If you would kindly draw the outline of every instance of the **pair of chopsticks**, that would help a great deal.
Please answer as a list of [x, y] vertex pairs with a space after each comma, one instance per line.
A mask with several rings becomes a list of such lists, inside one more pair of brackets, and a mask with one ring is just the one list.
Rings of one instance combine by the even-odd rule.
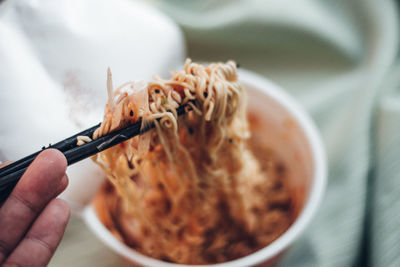
[[[0, 203], [7, 198], [21, 177], [28, 167], [40, 152], [49, 148], [59, 149], [65, 156], [69, 166], [75, 163], [129, 139], [135, 136], [143, 133], [155, 127], [153, 122], [145, 128], [141, 129], [141, 119], [139, 121], [124, 128], [112, 132], [97, 139], [77, 147], [77, 136], [88, 136], [93, 139], [92, 137], [94, 132], [100, 125], [100, 123], [92, 127], [72, 136], [53, 145], [50, 144], [48, 147], [43, 147], [42, 150], [36, 152], [4, 167], [0, 169]], [[182, 105], [177, 110], [178, 116], [184, 114], [186, 105]]]

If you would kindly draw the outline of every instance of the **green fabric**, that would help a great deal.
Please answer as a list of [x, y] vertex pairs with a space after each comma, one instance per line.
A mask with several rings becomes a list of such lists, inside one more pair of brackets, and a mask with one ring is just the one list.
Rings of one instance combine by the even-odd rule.
[[226, 0], [222, 1], [202, 0], [196, 1], [160, 0], [151, 2], [171, 16], [182, 28], [188, 44], [188, 55], [194, 60], [212, 61], [234, 59], [244, 67], [261, 74], [280, 85], [291, 94], [305, 107], [315, 120], [322, 134], [326, 146], [329, 163], [329, 175], [326, 196], [310, 227], [288, 252], [280, 265], [291, 266], [400, 266], [400, 67], [395, 67], [398, 44], [399, 24], [397, 18], [397, 7], [395, 2], [386, 0], [313, 0]]

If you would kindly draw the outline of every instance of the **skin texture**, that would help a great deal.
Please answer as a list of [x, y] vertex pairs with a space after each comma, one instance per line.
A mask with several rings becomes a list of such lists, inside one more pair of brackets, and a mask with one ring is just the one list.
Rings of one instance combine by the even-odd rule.
[[64, 233], [70, 214], [69, 206], [62, 200], [55, 198], [68, 186], [68, 179], [65, 172], [67, 166], [67, 162], [63, 154], [57, 150], [53, 149], [47, 149], [38, 155], [21, 178], [17, 185], [9, 196], [0, 208], [0, 266], [46, 266], [54, 253]]

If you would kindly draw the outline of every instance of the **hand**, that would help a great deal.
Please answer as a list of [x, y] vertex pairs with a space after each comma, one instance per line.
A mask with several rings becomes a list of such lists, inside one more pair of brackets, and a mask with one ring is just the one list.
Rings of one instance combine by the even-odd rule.
[[10, 195], [0, 208], [0, 266], [46, 266], [54, 253], [62, 237], [70, 215], [70, 210], [67, 204], [63, 200], [55, 198], [67, 187], [68, 179], [65, 172], [67, 166], [67, 162], [63, 154], [57, 150], [53, 149], [47, 149], [39, 154], [26, 171]]

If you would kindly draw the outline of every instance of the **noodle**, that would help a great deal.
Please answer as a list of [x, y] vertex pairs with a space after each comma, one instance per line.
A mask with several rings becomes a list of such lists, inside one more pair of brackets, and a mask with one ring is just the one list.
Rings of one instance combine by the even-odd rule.
[[84, 144], [92, 141], [92, 139], [90, 137], [86, 136], [77, 136], [77, 145], [80, 146]]
[[[281, 221], [285, 216], [283, 226], [271, 226], [271, 218], [266, 222], [268, 197], [266, 193], [273, 184], [274, 176], [270, 174], [265, 166], [256, 159], [247, 144], [250, 134], [246, 113], [246, 93], [237, 76], [236, 64], [232, 61], [225, 63], [213, 63], [206, 67], [187, 60], [182, 71], [175, 71], [167, 81], [155, 75], [155, 81], [146, 84], [130, 82], [123, 84], [114, 91], [110, 69], [107, 76], [108, 103], [105, 108], [104, 120], [93, 135], [94, 139], [142, 119], [142, 128], [152, 121], [156, 128], [140, 136], [133, 138], [93, 156], [93, 160], [102, 167], [112, 185], [108, 190], [115, 193], [104, 198], [103, 222], [125, 243], [143, 253], [156, 258], [177, 263], [196, 264], [220, 262], [242, 256], [262, 247], [277, 237], [275, 233], [271, 235], [271, 227], [282, 227], [281, 233], [289, 226], [290, 220], [286, 213], [277, 215]], [[178, 117], [177, 108], [181, 105], [186, 105], [186, 113]], [[78, 142], [87, 142], [81, 137]]]

